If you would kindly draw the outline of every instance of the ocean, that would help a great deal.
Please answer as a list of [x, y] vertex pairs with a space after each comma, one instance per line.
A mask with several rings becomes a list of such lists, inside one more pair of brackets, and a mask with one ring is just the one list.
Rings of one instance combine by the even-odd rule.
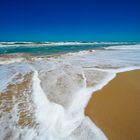
[[17, 53], [25, 53], [35, 55], [49, 55], [62, 54], [71, 52], [71, 53], [85, 50], [102, 49], [104, 47], [108, 47], [113, 45], [117, 45], [136, 44], [134, 43], [130, 43], [124, 42], [120, 43], [114, 42], [115, 43], [111, 42], [0, 42], [0, 55], [6, 54]]
[[136, 69], [140, 69], [140, 43], [114, 42], [1, 42], [0, 45], [0, 132], [1, 140], [9, 139], [12, 140], [106, 140], [107, 138], [100, 128], [99, 128], [91, 121], [89, 117], [84, 115], [84, 110], [92, 94], [103, 87], [120, 72]]

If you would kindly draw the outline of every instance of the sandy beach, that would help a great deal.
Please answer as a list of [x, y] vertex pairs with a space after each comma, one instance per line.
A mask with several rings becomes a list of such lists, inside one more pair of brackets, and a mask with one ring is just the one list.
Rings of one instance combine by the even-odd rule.
[[86, 108], [85, 113], [86, 115], [90, 117], [93, 121], [105, 134], [108, 138], [110, 140], [139, 140], [140, 138], [140, 70], [135, 70], [133, 71], [125, 72], [117, 74], [116, 78], [115, 78], [111, 81], [102, 89], [93, 94]]

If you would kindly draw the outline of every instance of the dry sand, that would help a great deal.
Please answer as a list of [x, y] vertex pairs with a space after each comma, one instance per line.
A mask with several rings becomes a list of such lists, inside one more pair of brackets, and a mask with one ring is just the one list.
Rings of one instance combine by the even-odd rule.
[[86, 116], [87, 114], [95, 123], [105, 134], [108, 138], [110, 140], [140, 140], [140, 70], [133, 70], [135, 71], [126, 72], [117, 74], [116, 78], [114, 79], [102, 89], [93, 94], [86, 108], [85, 112]]

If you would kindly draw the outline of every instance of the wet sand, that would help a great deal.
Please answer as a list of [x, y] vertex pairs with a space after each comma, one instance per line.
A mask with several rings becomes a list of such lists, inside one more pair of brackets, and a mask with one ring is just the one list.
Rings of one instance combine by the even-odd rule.
[[[15, 77], [16, 80], [21, 80], [21, 78], [25, 79], [16, 84], [10, 83], [7, 87], [3, 92], [0, 92], [0, 122], [4, 121], [12, 123], [11, 122], [12, 119], [13, 124], [17, 125], [22, 128], [26, 127], [31, 128], [37, 124], [35, 121], [35, 115], [34, 117], [35, 111], [35, 107], [32, 98], [31, 90], [30, 90], [32, 85], [31, 80], [32, 82], [32, 73], [28, 74], [23, 77], [24, 76], [20, 74]], [[15, 116], [15, 114], [13, 114], [15, 107], [17, 108], [17, 115], [16, 113], [18, 119], [16, 121]], [[9, 139], [5, 139], [3, 140], [7, 140]], [[7, 117], [8, 116], [10, 117]]]
[[93, 121], [105, 134], [108, 138], [110, 140], [140, 140], [140, 70], [135, 70], [133, 71], [125, 72], [117, 74], [116, 78], [111, 81], [102, 89], [93, 94], [86, 108], [85, 113], [86, 115], [90, 117]]

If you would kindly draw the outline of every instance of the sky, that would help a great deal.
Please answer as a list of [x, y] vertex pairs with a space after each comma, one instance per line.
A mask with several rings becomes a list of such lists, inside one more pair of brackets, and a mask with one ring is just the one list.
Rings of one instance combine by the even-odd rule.
[[0, 0], [0, 41], [125, 41], [140, 42], [140, 0]]

